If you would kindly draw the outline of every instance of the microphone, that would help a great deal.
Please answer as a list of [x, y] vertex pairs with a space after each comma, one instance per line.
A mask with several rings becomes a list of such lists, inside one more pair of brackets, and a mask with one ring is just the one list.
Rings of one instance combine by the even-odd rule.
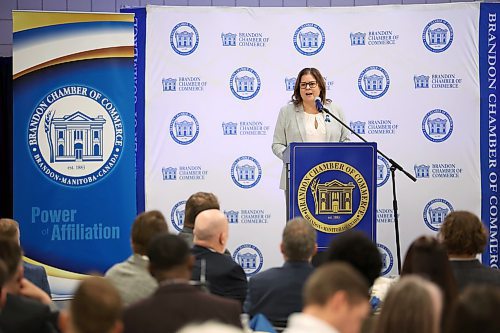
[[324, 110], [324, 108], [320, 97], [319, 96], [315, 98], [315, 103], [316, 107], [319, 112], [323, 112]]

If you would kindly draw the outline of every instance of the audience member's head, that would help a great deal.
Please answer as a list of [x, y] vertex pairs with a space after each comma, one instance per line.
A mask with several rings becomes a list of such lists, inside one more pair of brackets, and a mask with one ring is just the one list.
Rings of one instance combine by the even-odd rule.
[[198, 192], [191, 195], [186, 202], [185, 207], [184, 226], [188, 228], [193, 229], [195, 225], [195, 220], [198, 214], [203, 211], [211, 209], [221, 209], [217, 198], [214, 194], [205, 192]]
[[466, 211], [455, 211], [446, 216], [439, 232], [439, 236], [445, 246], [449, 256], [456, 258], [474, 258], [478, 253], [482, 253], [487, 243], [487, 232], [485, 227], [479, 218], [475, 215]]
[[176, 333], [244, 333], [241, 329], [234, 326], [213, 321], [203, 323], [199, 324], [190, 324], [181, 329]]
[[443, 294], [443, 316], [442, 325], [446, 323], [449, 316], [450, 310], [458, 295], [456, 281], [444, 245], [439, 242], [437, 238], [429, 236], [421, 236], [412, 242], [406, 254], [403, 264], [401, 275], [415, 274], [433, 282], [440, 288]]
[[150, 261], [149, 268], [151, 275], [159, 282], [168, 279], [181, 279], [190, 280], [192, 268], [194, 261], [194, 259], [186, 242], [176, 235], [166, 234], [162, 234], [152, 239], [147, 252]]
[[131, 232], [131, 239], [133, 251], [138, 254], [142, 255], [146, 255], [148, 245], [152, 238], [160, 233], [168, 232], [168, 228], [167, 223], [162, 213], [156, 210], [144, 212], [138, 215], [134, 221]]
[[69, 314], [61, 316], [60, 321], [60, 325], [65, 333], [117, 333], [123, 331], [123, 326], [121, 320], [122, 302], [117, 290], [113, 287], [111, 283], [102, 277], [89, 277], [81, 282], [74, 295], [74, 297], [70, 304], [69, 310]]
[[220, 253], [224, 253], [228, 237], [228, 222], [226, 217], [220, 210], [214, 209], [211, 209], [200, 212], [196, 218], [194, 230], [194, 244], [204, 247], [210, 248], [215, 251]]
[[22, 255], [22, 251], [20, 245], [15, 241], [11, 239], [7, 238], [0, 237], [0, 260], [5, 264], [6, 268], [6, 281], [3, 286], [9, 292], [15, 294], [19, 294], [23, 277]]
[[402, 278], [390, 288], [382, 306], [382, 310], [376, 323], [375, 333], [398, 333], [402, 332], [407, 333], [439, 333], [442, 307], [442, 299], [441, 292], [437, 286], [433, 283], [415, 275], [409, 275]]
[[364, 320], [369, 313], [369, 296], [368, 298], [369, 287], [365, 279], [354, 269], [349, 264], [338, 262], [336, 263], [326, 263], [316, 269], [306, 282], [304, 289], [304, 313], [311, 315], [327, 323], [342, 333], [359, 332], [359, 331]]
[[474, 333], [478, 332], [485, 333], [496, 333], [500, 332], [500, 318], [499, 314], [500, 304], [500, 289], [496, 287], [480, 285], [473, 285], [466, 288], [457, 301], [452, 311], [447, 332], [452, 333], [460, 332], [461, 333]]
[[285, 226], [282, 237], [281, 251], [287, 261], [310, 261], [311, 257], [315, 254], [317, 249], [316, 242], [316, 232], [309, 222], [302, 218], [296, 218], [289, 221]]
[[2, 308], [5, 303], [5, 296], [6, 292], [4, 286], [6, 284], [7, 280], [7, 268], [4, 262], [0, 258], [0, 309]]
[[20, 237], [19, 226], [17, 222], [15, 220], [7, 218], [1, 218], [0, 221], [0, 237], [1, 237], [14, 240], [18, 243], [20, 242]]
[[360, 272], [367, 280], [367, 281], [371, 287], [378, 276], [380, 276], [382, 268], [382, 259], [379, 251], [375, 243], [368, 238], [364, 233], [351, 230], [340, 235], [331, 242], [325, 256], [325, 260], [328, 262], [335, 262], [339, 261], [348, 263]]

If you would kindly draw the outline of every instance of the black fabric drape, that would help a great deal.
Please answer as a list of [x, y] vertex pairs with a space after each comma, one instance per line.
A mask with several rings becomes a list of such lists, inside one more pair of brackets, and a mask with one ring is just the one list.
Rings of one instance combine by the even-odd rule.
[[12, 57], [0, 57], [0, 217], [4, 217], [13, 218], [13, 155], [13, 132], [12, 128], [13, 124], [13, 100]]

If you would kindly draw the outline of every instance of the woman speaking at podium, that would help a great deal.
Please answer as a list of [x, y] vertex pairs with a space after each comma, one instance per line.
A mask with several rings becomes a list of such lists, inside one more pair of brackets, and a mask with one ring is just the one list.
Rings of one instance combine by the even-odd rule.
[[[318, 97], [326, 109], [345, 123], [344, 116], [341, 110], [333, 104], [331, 100], [326, 98], [326, 84], [324, 79], [320, 72], [315, 68], [304, 68], [299, 73], [296, 80], [293, 94], [290, 102], [281, 108], [275, 128], [272, 147], [273, 153], [283, 161], [283, 152], [290, 143], [295, 142], [340, 142], [349, 141], [349, 131], [333, 118], [325, 113], [318, 110], [315, 99]], [[280, 183], [280, 189], [286, 190], [286, 166], [284, 162]]]

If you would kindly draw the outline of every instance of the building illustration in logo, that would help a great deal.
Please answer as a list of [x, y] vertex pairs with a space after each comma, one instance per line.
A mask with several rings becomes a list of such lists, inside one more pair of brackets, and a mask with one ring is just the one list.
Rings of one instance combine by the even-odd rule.
[[176, 53], [180, 55], [185, 56], [190, 54], [194, 52], [198, 45], [199, 41], [199, 35], [197, 29], [191, 24], [187, 22], [181, 22], [174, 27], [171, 32], [170, 37], [170, 42], [171, 46]]
[[251, 77], [245, 75], [245, 76], [240, 77], [236, 76], [235, 79], [236, 80], [237, 92], [254, 92], [255, 90], [254, 84], [255, 80], [255, 78]]
[[432, 45], [445, 45], [447, 42], [448, 29], [437, 28], [435, 29], [428, 29], [427, 34], [428, 32], [428, 36], [429, 44]]
[[314, 55], [321, 51], [325, 43], [325, 35], [322, 29], [317, 25], [313, 23], [308, 23], [300, 26], [295, 32], [293, 38], [294, 45], [297, 51], [302, 54], [308, 56]]
[[363, 78], [366, 92], [367, 91], [382, 91], [383, 89], [383, 76], [374, 74], [369, 76], [365, 75]]
[[434, 119], [429, 119], [428, 118], [427, 123], [429, 130], [429, 135], [436, 135], [445, 134], [446, 132], [446, 128], [447, 120], [445, 119], [440, 118], [436, 118]]
[[170, 125], [170, 133], [175, 142], [180, 144], [185, 145], [192, 143], [197, 137], [199, 133], [199, 124], [197, 119], [191, 114], [187, 112], [181, 112], [176, 115], [172, 118]]
[[238, 186], [242, 188], [247, 189], [254, 187], [260, 181], [262, 174], [262, 169], [258, 161], [252, 157], [248, 156], [242, 156], [234, 161], [231, 167], [231, 177], [234, 183]]
[[422, 121], [422, 131], [426, 138], [433, 142], [442, 142], [449, 138], [453, 131], [453, 121], [449, 113], [440, 109], [436, 109], [431, 111], [426, 114]]
[[223, 134], [226, 135], [237, 135], [237, 123], [231, 122], [227, 122], [229, 123], [222, 123], [223, 130]]
[[354, 121], [356, 122], [350, 122], [350, 126], [356, 133], [361, 134], [365, 134], [365, 128], [366, 122], [358, 121]]
[[231, 33], [226, 33], [228, 34], [221, 33], [222, 43], [223, 46], [236, 46], [236, 36], [238, 35]]
[[414, 168], [416, 178], [429, 178], [429, 171], [430, 167], [431, 166], [422, 164], [423, 165], [415, 165]]
[[423, 88], [429, 88], [429, 80], [430, 76], [425, 75], [421, 75], [417, 76], [415, 74], [414, 79], [414, 84], [416, 89]]
[[78, 111], [72, 114], [64, 116], [60, 118], [53, 117], [51, 122], [53, 126], [49, 127], [48, 135], [51, 135], [52, 128], [54, 129], [56, 146], [55, 153], [51, 150], [51, 156], [55, 156], [55, 162], [66, 162], [99, 161], [103, 160], [102, 144], [103, 134], [103, 126], [106, 122], [101, 114], [95, 118], [90, 117], [82, 112]]
[[358, 78], [358, 87], [361, 93], [367, 98], [374, 99], [382, 97], [388, 90], [390, 85], [390, 81], [388, 73], [382, 67], [378, 66], [370, 66], [362, 71]]
[[252, 276], [260, 271], [263, 265], [263, 257], [261, 251], [255, 246], [251, 244], [243, 244], [236, 249], [233, 254], [233, 258], [243, 269], [248, 276]]
[[438, 231], [445, 218], [447, 214], [453, 211], [453, 207], [447, 200], [440, 198], [431, 200], [424, 208], [423, 213], [424, 222], [432, 231]]
[[377, 178], [377, 187], [381, 187], [382, 186], [388, 181], [390, 173], [389, 174], [390, 168], [388, 161], [385, 158], [381, 156], [377, 156], [377, 172], [376, 170]]
[[310, 184], [315, 206], [315, 214], [352, 214], [352, 202], [353, 190], [356, 186], [351, 182], [345, 184], [335, 179], [329, 182], [319, 183], [318, 179], [316, 179]]
[[162, 170], [163, 180], [176, 180], [177, 178], [177, 168], [169, 167], [163, 167]]
[[238, 177], [238, 181], [254, 181], [255, 179], [255, 171], [256, 167], [248, 164], [244, 165], [239, 166], [241, 165], [236, 166], [236, 169]]
[[365, 45], [365, 43], [366, 33], [358, 32], [354, 33], [350, 33], [350, 38], [351, 44], [352, 46], [361, 45]]
[[308, 31], [303, 33], [299, 33], [300, 47], [303, 48], [318, 48], [319, 46], [319, 33], [315, 33], [311, 31]]
[[163, 78], [162, 81], [163, 91], [176, 91], [176, 87], [177, 79], [171, 78]]
[[454, 37], [453, 30], [452, 26], [446, 21], [442, 19], [435, 19], [427, 24], [424, 29], [422, 33], [422, 39], [425, 46], [429, 51], [436, 53], [442, 52], [449, 48], [452, 43]]
[[226, 217], [227, 218], [229, 223], [238, 223], [239, 212], [237, 211], [231, 210], [229, 211], [224, 211], [224, 213]]
[[296, 80], [296, 78], [285, 78], [285, 83], [286, 91], [293, 91], [295, 86]]

